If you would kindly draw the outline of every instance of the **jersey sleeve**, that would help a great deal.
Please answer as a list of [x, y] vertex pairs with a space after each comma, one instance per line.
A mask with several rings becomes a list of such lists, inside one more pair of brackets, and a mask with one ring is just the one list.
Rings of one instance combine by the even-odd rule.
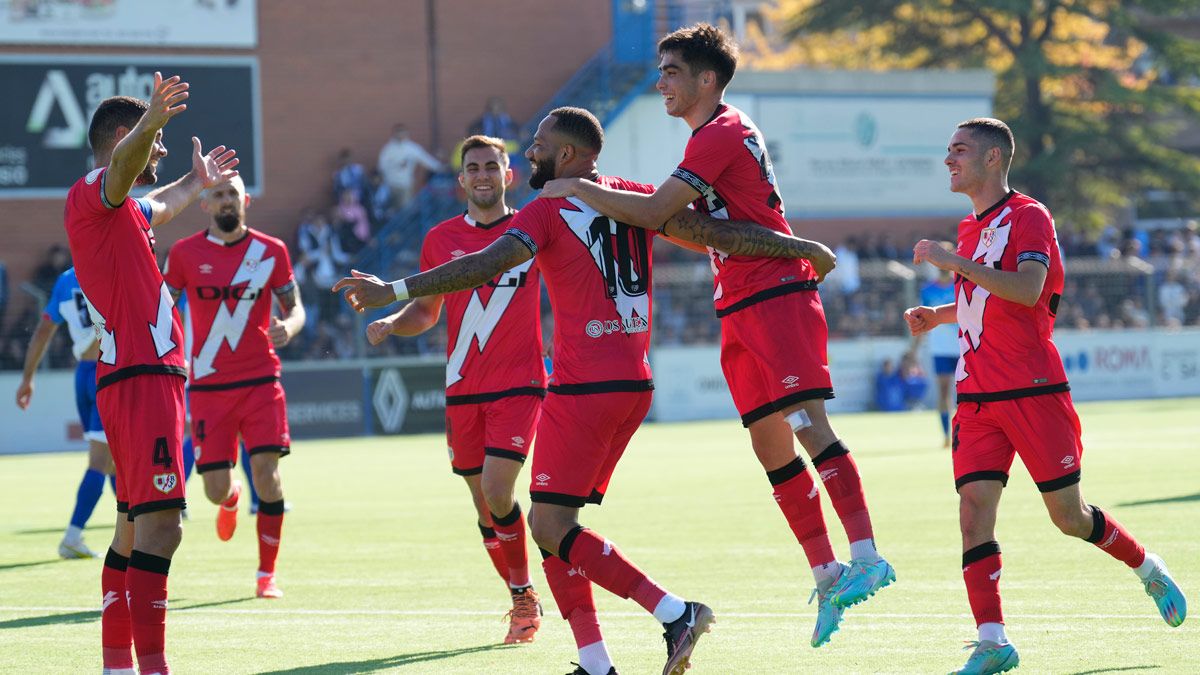
[[60, 304], [66, 300], [71, 294], [70, 284], [65, 273], [58, 277], [50, 295], [45, 311], [50, 320], [56, 324], [61, 324], [65, 321], [60, 310]]
[[537, 199], [518, 212], [511, 220], [508, 228], [504, 234], [518, 239], [536, 256], [540, 250], [544, 249], [552, 243], [559, 228], [553, 227], [554, 205], [567, 202], [560, 199]]
[[290, 290], [294, 283], [294, 272], [287, 247], [280, 242], [273, 242], [276, 249], [275, 255], [279, 264], [275, 265], [268, 283], [276, 294]]
[[436, 253], [436, 230], [432, 230], [426, 236], [422, 243], [419, 265], [419, 271], [423, 272], [438, 266], [441, 263], [437, 260]]
[[134, 200], [146, 220], [147, 224], [151, 224], [153, 216], [153, 209], [151, 201], [145, 198], [135, 198]]
[[176, 244], [169, 250], [163, 273], [164, 282], [175, 292], [180, 292], [186, 287], [186, 278], [183, 271], [185, 266], [182, 259], [183, 255], [180, 244]]
[[1052, 248], [1055, 244], [1055, 236], [1053, 223], [1047, 211], [1034, 205], [1029, 205], [1019, 210], [1014, 218], [1015, 248], [1017, 252], [1017, 265], [1026, 260], [1033, 260], [1049, 268], [1051, 259]]
[[700, 130], [687, 144], [684, 159], [671, 175], [685, 182], [700, 194], [707, 194], [717, 180], [737, 154], [728, 142], [733, 138], [724, 133], [722, 127], [710, 126]]
[[104, 175], [108, 169], [98, 167], [77, 182], [70, 192], [67, 203], [67, 208], [81, 214], [93, 216], [103, 216], [112, 212], [112, 207], [108, 206], [103, 194]]

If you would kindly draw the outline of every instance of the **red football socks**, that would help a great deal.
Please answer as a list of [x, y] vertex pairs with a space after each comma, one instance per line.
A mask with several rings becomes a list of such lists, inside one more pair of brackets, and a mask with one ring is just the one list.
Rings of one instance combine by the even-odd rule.
[[579, 567], [589, 580], [621, 598], [632, 598], [647, 611], [652, 613], [660, 600], [667, 594], [635, 565], [623, 556], [614, 544], [586, 528], [578, 527], [567, 534], [560, 546], [560, 556], [571, 566]]
[[166, 612], [167, 608], [167, 582], [170, 563], [169, 559], [134, 550], [130, 556], [126, 576], [126, 590], [128, 594], [130, 616], [134, 646], [138, 659], [141, 673], [168, 673], [164, 652]]
[[847, 448], [841, 441], [836, 441], [813, 460], [813, 464], [845, 529], [849, 541], [853, 542], [873, 538], [872, 526], [859, 472], [856, 465]]
[[102, 588], [102, 633], [103, 667], [107, 669], [132, 669], [134, 665], [132, 651], [133, 641], [129, 607], [126, 597], [126, 572], [129, 559], [109, 549], [102, 570], [101, 582]]
[[1003, 619], [999, 586], [1002, 564], [1000, 550], [997, 542], [991, 541], [972, 548], [963, 554], [963, 574], [970, 606], [977, 626], [987, 623], [1003, 623]]
[[1093, 530], [1091, 534], [1086, 540], [1128, 566], [1132, 568], [1138, 568], [1145, 560], [1145, 549], [1124, 527], [1109, 514], [1094, 505], [1090, 505], [1093, 517]]
[[514, 503], [512, 511], [507, 516], [499, 516], [491, 514], [493, 525], [508, 571], [505, 577], [511, 586], [516, 587], [530, 586], [530, 581], [526, 537], [526, 527], [519, 504]]
[[483, 538], [483, 544], [493, 566], [503, 581], [507, 584], [509, 576], [507, 563], [500, 542], [495, 531], [491, 526], [483, 525], [479, 525], [479, 529]]
[[258, 571], [263, 573], [274, 574], [280, 544], [282, 525], [284, 517], [284, 499], [273, 502], [260, 502], [256, 523], [260, 561]]
[[797, 456], [793, 461], [781, 468], [767, 472], [767, 476], [774, 488], [774, 497], [780, 509], [805, 553], [810, 566], [814, 568], [834, 561], [835, 559], [825, 524], [818, 491], [801, 458]]
[[[543, 559], [542, 566], [552, 594], [563, 618], [570, 621], [573, 615], [590, 615], [595, 618], [596, 612], [591, 583], [563, 560], [543, 551]], [[584, 646], [600, 639], [598, 623], [594, 635], [589, 634], [587, 641], [579, 642], [577, 646]], [[577, 642], [582, 636], [576, 631]]]

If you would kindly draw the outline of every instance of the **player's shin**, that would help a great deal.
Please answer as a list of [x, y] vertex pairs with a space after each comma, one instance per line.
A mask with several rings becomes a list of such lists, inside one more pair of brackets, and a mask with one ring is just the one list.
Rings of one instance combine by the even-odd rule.
[[522, 588], [530, 585], [530, 580], [527, 549], [525, 524], [519, 504], [514, 501], [512, 512], [502, 516], [492, 513], [493, 528], [496, 534], [508, 571], [507, 580], [511, 588]]
[[631, 598], [662, 623], [668, 623], [680, 617], [684, 610], [684, 602], [658, 585], [623, 555], [615, 545], [587, 528], [578, 525], [564, 536], [558, 555], [570, 565], [580, 568], [588, 579], [621, 598]]
[[490, 525], [479, 524], [478, 527], [483, 539], [483, 544], [486, 552], [493, 566], [500, 577], [507, 584], [509, 579], [508, 564], [495, 529]]
[[612, 666], [601, 632], [593, 596], [591, 583], [564, 561], [543, 549], [539, 549], [543, 558], [542, 566], [549, 586], [562, 616], [569, 622], [579, 653], [580, 664], [587, 673], [607, 673]]
[[129, 606], [126, 597], [126, 575], [129, 559], [109, 549], [105, 559], [101, 577], [102, 593], [101, 619], [103, 660], [103, 668], [106, 673], [133, 673], [132, 638]]
[[1145, 562], [1146, 554], [1144, 547], [1117, 521], [1109, 514], [1095, 505], [1088, 505], [1092, 512], [1093, 528], [1091, 533], [1086, 540], [1128, 566], [1136, 569]]
[[1004, 644], [1007, 640], [1003, 630], [1003, 615], [999, 587], [1002, 565], [1000, 549], [997, 542], [991, 541], [974, 547], [963, 553], [963, 574], [971, 610], [980, 631], [980, 639]]
[[140, 672], [144, 674], [169, 672], [164, 652], [167, 603], [167, 581], [171, 560], [134, 549], [130, 556], [126, 576], [126, 587], [134, 646], [138, 659]]
[[773, 496], [793, 532], [804, 551], [810, 566], [815, 571], [830, 568], [835, 559], [824, 521], [818, 490], [801, 457], [796, 457], [793, 461], [778, 469], [766, 472], [773, 487]]
[[840, 440], [833, 443], [813, 460], [814, 467], [817, 471], [850, 541], [852, 559], [878, 559], [874, 546], [872, 525], [859, 471], [845, 444]]
[[256, 525], [260, 561], [258, 571], [260, 575], [266, 574], [270, 575], [274, 574], [276, 562], [279, 551], [284, 513], [284, 499], [271, 502], [261, 502], [257, 516]]

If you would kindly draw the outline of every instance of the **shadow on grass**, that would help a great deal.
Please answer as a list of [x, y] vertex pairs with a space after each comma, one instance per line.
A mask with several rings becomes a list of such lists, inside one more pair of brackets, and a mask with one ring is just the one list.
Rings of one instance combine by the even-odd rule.
[[39, 561], [24, 562], [7, 564], [0, 565], [0, 571], [38, 566], [56, 563], [65, 562], [62, 558], [53, 558]]
[[487, 651], [517, 648], [517, 645], [498, 644], [493, 644], [440, 651], [415, 652], [377, 659], [348, 662], [339, 662], [293, 668], [284, 670], [262, 671], [259, 675], [345, 675], [372, 672], [413, 665], [430, 661], [434, 661]]
[[171, 599], [170, 611], [175, 612], [185, 612], [189, 610], [228, 605], [241, 603], [250, 601], [255, 599], [255, 596], [245, 596], [237, 598], [180, 606], [176, 603], [186, 602], [186, 599]]
[[[12, 534], [21, 535], [32, 535], [55, 534], [61, 534], [65, 528], [59, 527], [53, 528], [14, 530]], [[86, 531], [99, 530], [114, 530], [114, 523], [108, 523], [106, 524], [97, 524], [89, 525]]]
[[1119, 667], [1099, 669], [1084, 671], [1079, 671], [1071, 675], [1094, 675], [1104, 673], [1113, 673], [1131, 671], [1139, 671], [1146, 670], [1159, 669], [1163, 666], [1155, 665], [1149, 665], [1145, 666], [1137, 666]]
[[55, 614], [35, 617], [24, 617], [0, 622], [0, 630], [14, 629], [55, 625], [69, 625], [96, 622], [100, 617], [100, 610], [88, 610], [75, 612]]
[[[1200, 501], [1200, 492], [1192, 495], [1169, 497], [1120, 503], [1118, 506], [1123, 507], [1153, 505]], [[1096, 672], [1105, 672], [1103, 671], [1093, 671]]]

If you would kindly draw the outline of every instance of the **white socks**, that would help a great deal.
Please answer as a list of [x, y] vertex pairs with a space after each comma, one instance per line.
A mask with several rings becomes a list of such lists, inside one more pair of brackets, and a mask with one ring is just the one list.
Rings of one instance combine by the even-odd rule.
[[850, 548], [851, 558], [855, 560], [865, 560], [871, 562], [879, 561], [880, 557], [876, 549], [874, 540], [871, 538], [855, 541], [850, 543]]
[[812, 570], [818, 588], [827, 588], [839, 578], [843, 572], [843, 566], [837, 560], [813, 567]]
[[64, 536], [64, 541], [71, 543], [77, 543], [82, 541], [83, 529], [73, 525], [69, 525], [66, 529]]
[[1001, 645], [1009, 643], [1005, 632], [1003, 623], [990, 623], [984, 623], [979, 626], [979, 637], [980, 641], [990, 641]]
[[1133, 568], [1134, 573], [1144, 582], [1156, 571], [1162, 562], [1161, 558], [1156, 555], [1150, 553], [1146, 553], [1144, 561], [1139, 567]]
[[603, 640], [579, 648], [579, 665], [590, 675], [607, 675], [613, 667], [611, 660]]
[[653, 611], [653, 615], [658, 622], [665, 624], [670, 623], [680, 618], [683, 614], [686, 608], [683, 600], [677, 596], [667, 593], [658, 603]]

